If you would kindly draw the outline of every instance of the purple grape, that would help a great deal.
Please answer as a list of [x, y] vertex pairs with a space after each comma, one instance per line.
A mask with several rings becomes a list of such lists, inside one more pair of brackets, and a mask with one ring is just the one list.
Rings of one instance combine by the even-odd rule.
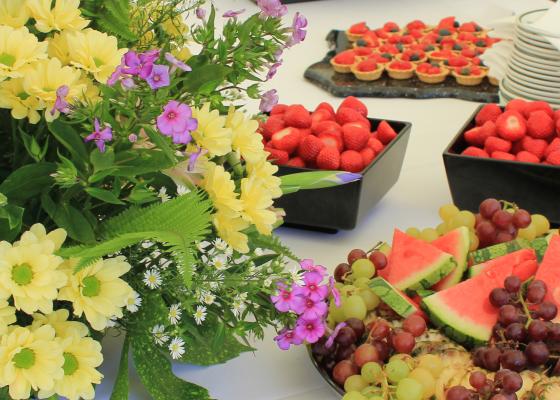
[[509, 303], [510, 297], [508, 293], [505, 289], [501, 288], [494, 288], [491, 292], [489, 298], [491, 304], [495, 307], [499, 308]]
[[514, 275], [507, 277], [504, 282], [504, 287], [507, 292], [511, 293], [515, 293], [519, 292], [522, 283], [519, 277], [518, 277]]
[[505, 331], [505, 337], [510, 340], [515, 340], [513, 341], [521, 342], [525, 339], [526, 335], [526, 331], [524, 325], [521, 323], [516, 322], [518, 323], [513, 323], [507, 326], [507, 327]]
[[500, 361], [502, 354], [499, 349], [495, 347], [491, 347], [486, 350], [483, 355], [483, 360], [484, 366], [487, 370], [491, 371], [495, 371], [499, 370], [500, 366]]
[[542, 341], [546, 339], [548, 335], [548, 328], [547, 324], [543, 321], [539, 320], [533, 320], [530, 324], [528, 328], [528, 336], [534, 341]]
[[544, 342], [532, 342], [527, 345], [525, 350], [525, 354], [530, 364], [537, 366], [544, 364], [548, 360], [550, 353], [548, 348]]
[[537, 312], [539, 317], [546, 321], [550, 321], [554, 319], [557, 315], [558, 310], [556, 304], [553, 303], [548, 301], [543, 301], [539, 306], [537, 310]]
[[512, 394], [518, 391], [522, 387], [523, 383], [521, 376], [517, 373], [511, 371], [504, 376], [503, 376], [501, 384], [503, 391]]
[[507, 327], [508, 325], [519, 321], [519, 313], [516, 307], [512, 305], [507, 304], [499, 308], [499, 321], [502, 325]]
[[506, 351], [501, 355], [500, 360], [503, 368], [509, 369], [513, 371], [520, 372], [526, 368], [527, 363], [527, 359], [523, 352], [519, 350], [510, 350], [512, 349]]

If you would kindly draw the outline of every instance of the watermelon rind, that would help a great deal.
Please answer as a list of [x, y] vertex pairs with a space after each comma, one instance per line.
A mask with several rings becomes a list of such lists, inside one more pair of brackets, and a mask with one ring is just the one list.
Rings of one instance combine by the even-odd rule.
[[475, 265], [480, 264], [484, 262], [513, 252], [522, 249], [531, 247], [530, 242], [521, 238], [519, 238], [512, 241], [507, 242], [498, 244], [480, 249], [469, 253], [468, 258], [468, 265]]
[[461, 281], [467, 266], [467, 258], [470, 246], [470, 239], [468, 227], [462, 226], [451, 231], [446, 234], [432, 243], [435, 246], [441, 249], [441, 250], [449, 252], [447, 249], [441, 248], [435, 243], [439, 240], [444, 239], [446, 235], [460, 235], [460, 237], [454, 252], [452, 254], [456, 263], [456, 267], [451, 270], [451, 272], [440, 281], [439, 281], [431, 288], [437, 291], [446, 289], [455, 285]]
[[397, 289], [383, 278], [378, 277], [371, 280], [369, 284], [370, 289], [385, 303], [399, 315], [405, 318], [418, 311], [417, 305], [405, 296]]
[[480, 274], [486, 267], [487, 266], [483, 263], [482, 263], [475, 265], [471, 266], [468, 270], [468, 277], [471, 278], [472, 278]]
[[430, 289], [434, 284], [438, 282], [446, 276], [458, 265], [452, 256], [444, 252], [433, 264], [420, 273], [423, 275], [418, 281], [418, 274], [411, 275], [408, 279], [401, 281], [397, 287], [402, 290], [413, 291], [421, 289]]

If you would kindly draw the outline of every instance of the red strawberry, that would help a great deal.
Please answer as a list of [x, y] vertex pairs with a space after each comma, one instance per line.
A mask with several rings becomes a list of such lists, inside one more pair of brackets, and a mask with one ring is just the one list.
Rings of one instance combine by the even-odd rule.
[[310, 135], [303, 138], [300, 144], [298, 151], [299, 156], [305, 161], [310, 162], [315, 161], [320, 151], [325, 145], [322, 140], [312, 135]]
[[344, 144], [346, 149], [351, 150], [356, 150], [358, 151], [364, 148], [367, 144], [370, 135], [368, 130], [357, 124], [353, 123], [348, 123], [342, 126], [343, 134], [343, 138]]
[[473, 146], [469, 146], [460, 154], [469, 156], [485, 158], [489, 157], [488, 153], [482, 149]]
[[516, 159], [514, 155], [510, 153], [506, 152], [499, 151], [495, 151], [491, 153], [491, 158], [503, 160], [508, 160], [512, 161]]
[[268, 147], [265, 147], [265, 151], [266, 151], [271, 154], [268, 155], [268, 159], [273, 161], [277, 164], [279, 165], [283, 165], [287, 163], [289, 159], [289, 154], [285, 151], [280, 150]]
[[326, 146], [320, 152], [317, 157], [316, 163], [319, 169], [332, 170], [337, 170], [340, 165], [340, 154], [338, 150], [334, 147]]
[[357, 111], [358, 112], [364, 117], [367, 118], [368, 114], [368, 110], [366, 105], [355, 97], [353, 96], [349, 96], [340, 104], [339, 108], [342, 108], [347, 107]]
[[525, 117], [525, 118], [529, 118], [532, 113], [539, 110], [544, 111], [548, 116], [553, 117], [554, 116], [554, 112], [551, 107], [547, 102], [543, 101], [534, 101], [526, 103], [524, 110], [523, 108], [523, 113]]
[[502, 110], [497, 104], [491, 103], [492, 104], [487, 104], [480, 109], [479, 113], [475, 116], [476, 125], [479, 126], [483, 125], [486, 121], [491, 121], [495, 122], [498, 117], [502, 114]]
[[512, 143], [512, 147], [510, 151], [512, 154], [516, 154], [520, 152], [525, 150], [523, 147], [523, 142], [527, 137], [527, 136], [521, 140], [517, 141]]
[[369, 147], [374, 150], [375, 153], [378, 154], [384, 149], [384, 146], [382, 142], [373, 135], [370, 135], [370, 137], [368, 141], [368, 147]]
[[541, 139], [547, 139], [555, 134], [555, 125], [553, 120], [547, 112], [543, 110], [532, 111], [527, 121], [527, 133], [534, 138]]
[[286, 165], [299, 168], [303, 168], [306, 166], [304, 161], [299, 157], [296, 157], [289, 159]]
[[337, 123], [333, 121], [322, 121], [317, 124], [312, 126], [312, 131], [315, 135], [328, 134], [333, 134], [340, 135], [342, 134], [342, 130], [341, 126]]
[[389, 124], [384, 120], [379, 123], [377, 130], [378, 135], [378, 139], [385, 145], [391, 142], [397, 135], [397, 134]]
[[540, 161], [539, 157], [527, 151], [519, 151], [521, 152], [517, 153], [516, 158], [519, 161], [524, 162], [535, 163], [539, 163]]
[[525, 136], [527, 128], [525, 120], [522, 115], [515, 111], [507, 111], [500, 115], [496, 121], [497, 132], [499, 136], [510, 141], [516, 141], [521, 139]]
[[354, 122], [362, 119], [363, 117], [359, 112], [351, 108], [347, 107], [340, 107], [337, 112], [336, 115], [336, 122], [337, 122], [341, 125], [343, 125], [349, 122]]
[[329, 103], [323, 102], [319, 104], [315, 110], [315, 112], [320, 110], [324, 110], [329, 112], [334, 118], [335, 114], [335, 110]]
[[545, 140], [541, 139], [534, 139], [528, 136], [523, 138], [521, 142], [523, 150], [531, 153], [540, 159], [544, 157], [547, 150], [548, 144]]
[[272, 146], [277, 149], [286, 151], [290, 154], [297, 148], [300, 142], [301, 138], [301, 134], [298, 129], [289, 127], [273, 134], [271, 141]]
[[268, 140], [270, 140], [273, 134], [285, 128], [285, 123], [281, 115], [271, 115], [264, 124], [262, 133], [264, 137]]
[[553, 152], [558, 151], [560, 151], [560, 138], [554, 138], [548, 146], [545, 151], [544, 156], [546, 157]]
[[488, 119], [482, 126], [478, 126], [471, 129], [464, 134], [465, 139], [469, 144], [474, 145], [481, 147], [483, 146], [487, 138], [492, 136], [496, 136], [496, 128], [495, 123]]
[[288, 105], [282, 104], [278, 104], [274, 106], [270, 112], [270, 115], [284, 114], [287, 109], [288, 109]]
[[546, 161], [552, 165], [560, 165], [560, 150], [556, 150], [547, 155]]
[[311, 127], [312, 127], [318, 124], [323, 121], [332, 120], [334, 120], [334, 114], [330, 114], [328, 110], [320, 109], [322, 110], [315, 111], [311, 116]]
[[284, 115], [284, 119], [287, 126], [298, 128], [311, 128], [311, 117], [309, 111], [299, 104], [289, 106]]
[[302, 139], [307, 136], [312, 134], [312, 133], [311, 129], [299, 129], [301, 135], [301, 139]]
[[506, 111], [518, 111], [518, 112], [522, 113], [528, 103], [524, 100], [520, 99], [513, 99], [506, 105], [505, 110]]
[[330, 134], [322, 134], [318, 137], [323, 143], [326, 147], [331, 147], [336, 148], [338, 152], [342, 151], [344, 146], [341, 138]]
[[375, 158], [376, 153], [373, 149], [369, 147], [366, 147], [360, 151], [364, 167], [367, 167]]
[[345, 150], [340, 156], [340, 165], [341, 169], [350, 172], [360, 172], [364, 167], [364, 165], [361, 154], [359, 152], [352, 150]]
[[556, 132], [559, 137], [560, 135], [560, 115], [556, 121]]
[[512, 143], [506, 140], [496, 137], [488, 137], [485, 142], [484, 149], [489, 155], [496, 151], [507, 152], [511, 151]]
[[554, 114], [554, 118], [556, 121], [560, 120], [560, 109], [559, 109], [555, 111]]
[[354, 124], [358, 126], [360, 126], [367, 130], [369, 132], [371, 128], [371, 124], [369, 120], [365, 118], [363, 118], [359, 120], [354, 122], [350, 122], [349, 124]]

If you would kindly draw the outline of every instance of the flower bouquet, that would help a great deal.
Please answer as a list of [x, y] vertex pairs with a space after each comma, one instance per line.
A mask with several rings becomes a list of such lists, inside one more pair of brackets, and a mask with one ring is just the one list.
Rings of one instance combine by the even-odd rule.
[[[201, 365], [219, 364], [251, 349], [249, 338], [262, 338], [264, 327], [290, 325], [294, 318], [279, 312], [269, 297], [276, 292], [278, 282], [289, 283], [305, 272], [285, 273], [286, 262], [298, 259], [271, 233], [282, 221], [282, 211], [274, 208], [273, 201], [284, 193], [343, 184], [359, 177], [353, 174], [328, 171], [276, 177], [277, 167], [268, 162], [258, 130], [260, 122], [240, 109], [246, 97], [261, 99], [261, 110], [268, 111], [278, 99], [274, 90], [262, 94], [260, 84], [272, 76], [281, 63], [281, 51], [304, 40], [306, 20], [297, 13], [291, 26], [285, 27], [281, 18], [288, 12], [277, 0], [259, 1], [261, 12], [243, 19], [242, 10], [222, 13], [195, 0], [102, 0], [0, 0], [0, 177], [0, 397], [8, 399], [46, 398], [91, 399], [103, 377], [97, 369], [102, 362], [101, 339], [110, 327], [125, 337], [112, 399], [128, 399], [128, 356], [131, 351], [137, 373], [153, 399], [208, 399], [208, 390], [180, 379], [172, 373], [171, 360]], [[222, 31], [216, 29], [217, 18], [226, 19]]]

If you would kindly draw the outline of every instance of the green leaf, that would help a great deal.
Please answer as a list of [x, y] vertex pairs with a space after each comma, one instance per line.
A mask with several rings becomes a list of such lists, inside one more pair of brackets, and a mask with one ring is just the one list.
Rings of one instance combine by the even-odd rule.
[[118, 198], [115, 194], [110, 191], [104, 189], [89, 187], [84, 190], [91, 196], [98, 199], [110, 204], [121, 205], [126, 204]]
[[27, 151], [36, 162], [41, 161], [45, 155], [48, 148], [48, 137], [47, 142], [43, 149], [38, 143], [34, 136], [28, 134], [20, 128], [19, 133], [22, 140]]
[[210, 86], [218, 82], [218, 85], [222, 83], [226, 77], [231, 72], [231, 68], [218, 64], [209, 64], [201, 68], [195, 69], [187, 75], [183, 81], [183, 90], [190, 92], [197, 92], [205, 85], [211, 83]]
[[256, 231], [249, 233], [249, 243], [252, 249], [258, 248], [262, 248], [270, 250], [280, 255], [283, 255], [295, 261], [300, 261], [300, 259], [286, 246], [280, 241], [280, 238], [274, 235], [262, 235]]
[[8, 200], [6, 196], [2, 193], [0, 193], [0, 207], [1, 207], [5, 206], [8, 202]]
[[56, 165], [53, 163], [40, 162], [42, 163], [29, 164], [19, 168], [10, 174], [0, 185], [0, 191], [12, 202], [25, 202], [26, 200], [36, 196], [43, 190], [52, 186], [54, 181], [50, 175], [56, 171]]
[[59, 120], [55, 120], [48, 125], [49, 130], [53, 135], [70, 153], [75, 161], [86, 164], [88, 159], [88, 152], [83, 139], [74, 129], [74, 128], [64, 123]]
[[129, 347], [129, 339], [127, 335], [124, 341], [120, 361], [119, 368], [116, 379], [110, 399], [111, 400], [128, 400], [129, 386], [129, 369], [128, 365]]
[[164, 153], [171, 162], [176, 163], [176, 158], [174, 150], [168, 140], [161, 134], [157, 132], [151, 127], [147, 125], [143, 125], [144, 129], [151, 140], [157, 147], [159, 149]]
[[90, 161], [94, 167], [95, 172], [107, 169], [113, 167], [114, 162], [115, 158], [114, 150], [111, 148], [107, 148], [105, 152], [101, 152], [96, 148], [90, 155]]
[[361, 179], [362, 175], [341, 171], [312, 171], [285, 175], [280, 177], [281, 179], [281, 187], [284, 194], [293, 193], [300, 190], [309, 189], [317, 189], [337, 186], [353, 182]]
[[9, 204], [0, 208], [0, 240], [11, 241], [17, 237], [21, 230], [22, 224], [23, 216], [25, 209], [14, 205]]
[[44, 195], [43, 202], [45, 210], [54, 221], [58, 227], [65, 229], [70, 237], [75, 240], [82, 243], [90, 243], [95, 242], [95, 233], [90, 223], [82, 213], [74, 207], [68, 204], [57, 205], [52, 203], [52, 200], [49, 196], [47, 200]]
[[133, 151], [121, 152], [117, 155], [115, 163], [117, 165], [116, 169], [112, 172], [115, 176], [120, 176], [129, 177], [141, 175], [154, 172], [158, 172], [172, 167], [176, 162], [175, 158], [171, 159], [163, 151], [157, 150], [152, 150], [141, 149]]
[[255, 258], [254, 260], [253, 258], [253, 263], [254, 263], [256, 267], [258, 267], [267, 263], [279, 257], [279, 254], [267, 254]]

